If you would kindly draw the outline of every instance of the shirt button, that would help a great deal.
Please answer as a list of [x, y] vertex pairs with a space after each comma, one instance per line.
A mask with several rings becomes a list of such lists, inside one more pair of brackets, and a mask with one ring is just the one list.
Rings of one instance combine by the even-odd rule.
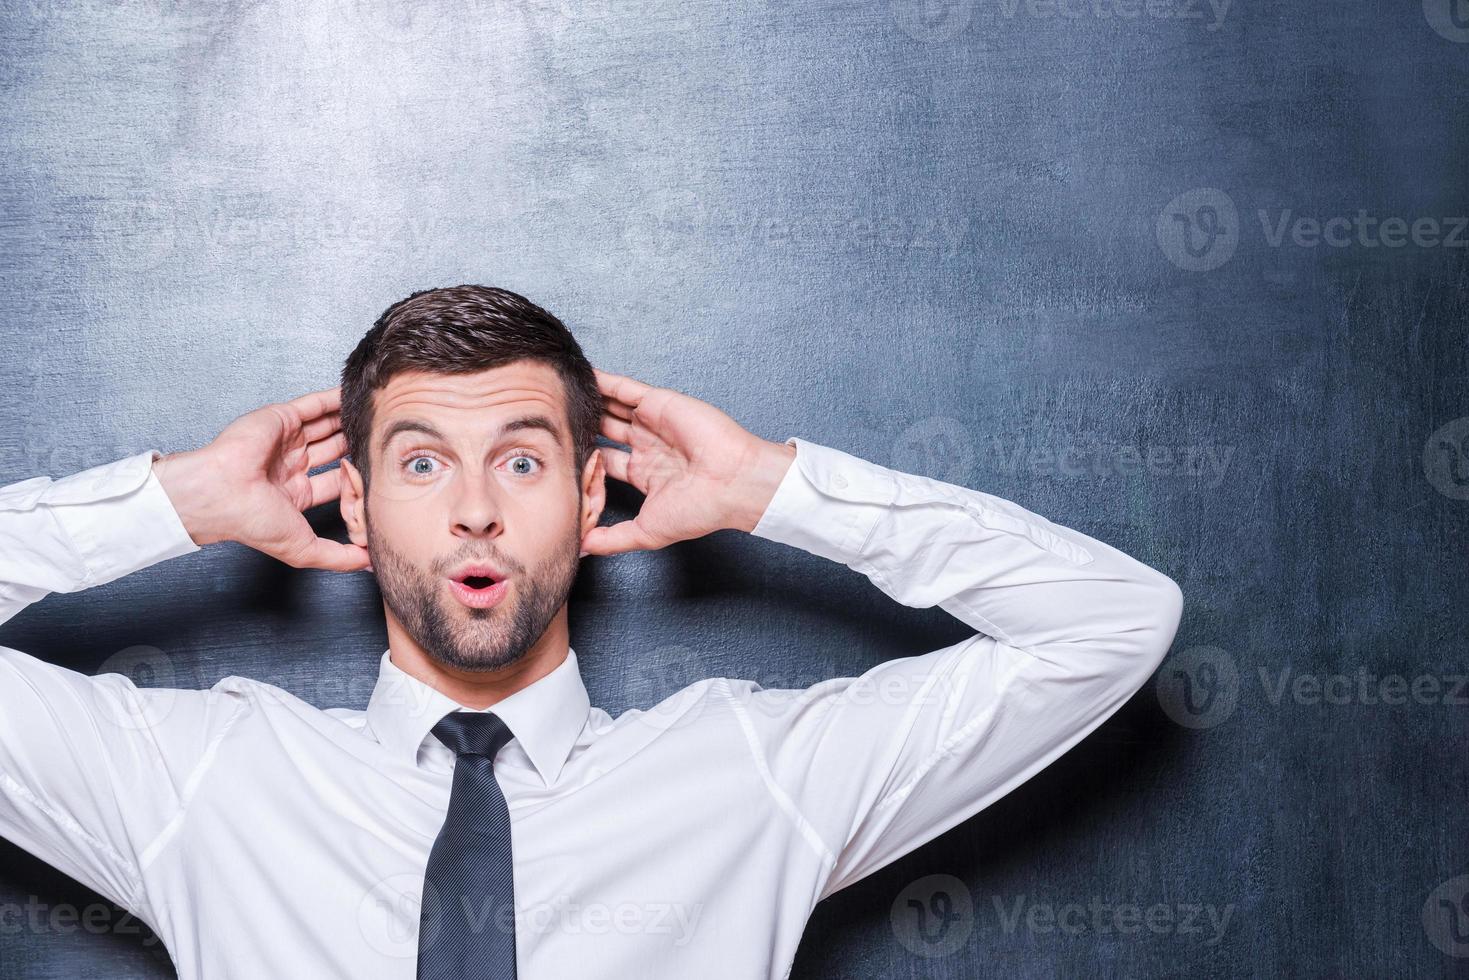
[[833, 477], [833, 485], [839, 489], [843, 489], [847, 487], [848, 482], [844, 475], [838, 474]]

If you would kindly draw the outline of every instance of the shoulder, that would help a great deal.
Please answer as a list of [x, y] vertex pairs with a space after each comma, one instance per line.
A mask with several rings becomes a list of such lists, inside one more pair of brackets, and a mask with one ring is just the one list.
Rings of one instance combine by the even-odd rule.
[[642, 730], [665, 730], [689, 724], [704, 715], [710, 705], [723, 702], [722, 683], [724, 678], [703, 678], [668, 694], [651, 706], [627, 708], [614, 716], [600, 709], [594, 709], [591, 715], [591, 723], [595, 734], [604, 735], [626, 728], [636, 727]]

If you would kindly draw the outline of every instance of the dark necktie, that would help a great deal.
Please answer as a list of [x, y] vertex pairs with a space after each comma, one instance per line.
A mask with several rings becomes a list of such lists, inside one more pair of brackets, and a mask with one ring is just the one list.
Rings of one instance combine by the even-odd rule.
[[494, 773], [493, 758], [514, 735], [494, 713], [458, 711], [445, 716], [431, 732], [457, 755], [447, 816], [428, 858], [421, 914], [417, 977], [423, 980], [515, 980], [516, 958], [511, 825], [506, 803]]

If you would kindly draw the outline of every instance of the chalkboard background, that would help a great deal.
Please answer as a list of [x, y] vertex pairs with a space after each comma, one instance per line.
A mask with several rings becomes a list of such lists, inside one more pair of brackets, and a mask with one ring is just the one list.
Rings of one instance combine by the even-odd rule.
[[[20, 1], [1, 12], [0, 482], [68, 473], [145, 449], [192, 449], [247, 409], [335, 383], [343, 358], [383, 308], [414, 289], [471, 282], [514, 288], [562, 316], [597, 365], [706, 398], [767, 439], [798, 435], [887, 465], [1000, 494], [1133, 553], [1179, 580], [1188, 603], [1173, 652], [1150, 685], [1083, 744], [1002, 802], [815, 909], [793, 977], [1443, 977], [1469, 975], [1469, 707], [1465, 550], [1469, 508], [1469, 124], [1469, 9], [1462, 0], [1311, 4], [1177, 0], [983, 0], [904, 2], [461, 0], [418, 4]], [[712, 674], [804, 685], [954, 642], [967, 630], [940, 610], [902, 608], [845, 567], [731, 531], [662, 551], [586, 562], [572, 602], [573, 639], [593, 701], [616, 715]], [[172, 686], [204, 687], [231, 673], [271, 680], [323, 706], [364, 707], [386, 635], [371, 578], [296, 571], [234, 545], [217, 545], [85, 593], [50, 596], [0, 629], [0, 642], [90, 673], [139, 645], [164, 652]], [[0, 844], [0, 978], [165, 977], [173, 972], [162, 946], [126, 914], [8, 844]], [[950, 921], [910, 922], [913, 896], [953, 902]], [[629, 517], [639, 495], [618, 486], [609, 517]], [[312, 514], [327, 534], [341, 529], [330, 506]]]

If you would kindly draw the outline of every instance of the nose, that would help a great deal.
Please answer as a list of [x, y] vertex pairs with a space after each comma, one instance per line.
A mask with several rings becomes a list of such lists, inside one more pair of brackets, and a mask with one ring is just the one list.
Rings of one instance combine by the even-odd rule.
[[469, 539], [497, 537], [503, 530], [503, 516], [493, 480], [487, 474], [472, 474], [465, 472], [457, 482], [451, 506], [452, 531], [456, 536]]

